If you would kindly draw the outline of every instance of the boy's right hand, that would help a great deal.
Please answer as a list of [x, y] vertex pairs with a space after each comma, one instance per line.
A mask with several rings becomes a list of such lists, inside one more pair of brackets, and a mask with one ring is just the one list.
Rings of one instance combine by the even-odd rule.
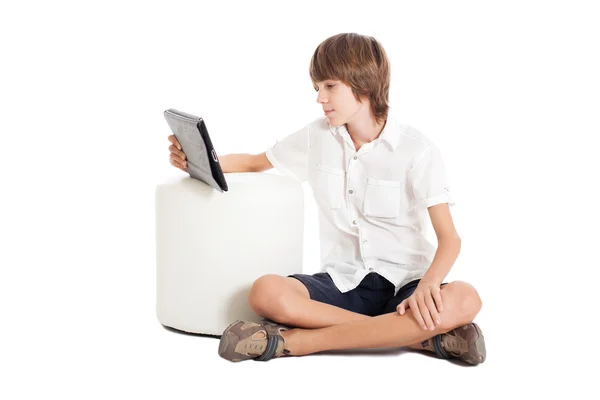
[[170, 156], [170, 164], [180, 169], [185, 172], [188, 172], [187, 167], [186, 156], [184, 152], [182, 151], [181, 146], [177, 139], [175, 135], [171, 135], [167, 137], [171, 145], [169, 146]]

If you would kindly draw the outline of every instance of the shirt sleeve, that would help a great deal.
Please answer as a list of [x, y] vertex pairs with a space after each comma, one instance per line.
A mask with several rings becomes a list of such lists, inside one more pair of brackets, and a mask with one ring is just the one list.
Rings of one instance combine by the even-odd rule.
[[308, 180], [308, 164], [310, 148], [310, 124], [307, 125], [295, 132], [285, 137], [266, 150], [266, 156], [274, 167], [281, 173], [300, 182], [304, 182]]
[[436, 145], [431, 144], [419, 157], [409, 173], [409, 178], [411, 181], [414, 194], [417, 201], [420, 206], [425, 209], [438, 204], [447, 203], [451, 205], [455, 204], [454, 200], [450, 192], [450, 188], [447, 176], [445, 165], [439, 149]]

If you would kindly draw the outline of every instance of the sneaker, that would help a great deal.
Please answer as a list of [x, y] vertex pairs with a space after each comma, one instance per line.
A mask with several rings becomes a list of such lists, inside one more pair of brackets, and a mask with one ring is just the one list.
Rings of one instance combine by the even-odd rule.
[[237, 362], [249, 359], [253, 359], [256, 361], [267, 361], [273, 358], [284, 356], [289, 354], [290, 352], [284, 348], [285, 342], [281, 334], [281, 332], [290, 328], [271, 321], [264, 320], [260, 323], [238, 320], [227, 327], [221, 336], [218, 352], [221, 357], [233, 362]]
[[444, 334], [436, 335], [433, 339], [433, 348], [435, 353], [441, 358], [447, 359], [450, 358], [457, 358], [473, 365], [479, 364], [484, 362], [486, 358], [486, 351], [484, 337], [479, 326], [475, 323], [471, 323], [452, 330]]

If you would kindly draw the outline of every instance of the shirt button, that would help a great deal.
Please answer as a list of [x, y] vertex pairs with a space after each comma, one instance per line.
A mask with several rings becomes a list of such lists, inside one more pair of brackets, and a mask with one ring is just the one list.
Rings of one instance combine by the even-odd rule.
[[353, 190], [349, 190], [349, 193], [352, 194], [353, 194]]
[[373, 271], [373, 270], [372, 266], [370, 269], [369, 267], [369, 271]]
[[352, 157], [355, 159], [353, 160], [357, 160], [357, 156]]
[[352, 222], [355, 226], [357, 223], [357, 221], [355, 220]]
[[367, 239], [365, 239], [364, 238], [363, 243], [367, 243]]

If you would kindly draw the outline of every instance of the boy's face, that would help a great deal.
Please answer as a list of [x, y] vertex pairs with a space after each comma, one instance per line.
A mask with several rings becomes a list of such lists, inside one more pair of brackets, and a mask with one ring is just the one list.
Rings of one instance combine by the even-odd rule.
[[368, 99], [364, 98], [361, 103], [357, 101], [352, 92], [351, 88], [343, 82], [336, 80], [324, 80], [326, 81], [316, 83], [318, 91], [317, 102], [321, 105], [330, 125], [336, 126], [340, 126], [352, 121], [354, 117], [358, 114], [360, 110], [364, 108], [369, 109]]

